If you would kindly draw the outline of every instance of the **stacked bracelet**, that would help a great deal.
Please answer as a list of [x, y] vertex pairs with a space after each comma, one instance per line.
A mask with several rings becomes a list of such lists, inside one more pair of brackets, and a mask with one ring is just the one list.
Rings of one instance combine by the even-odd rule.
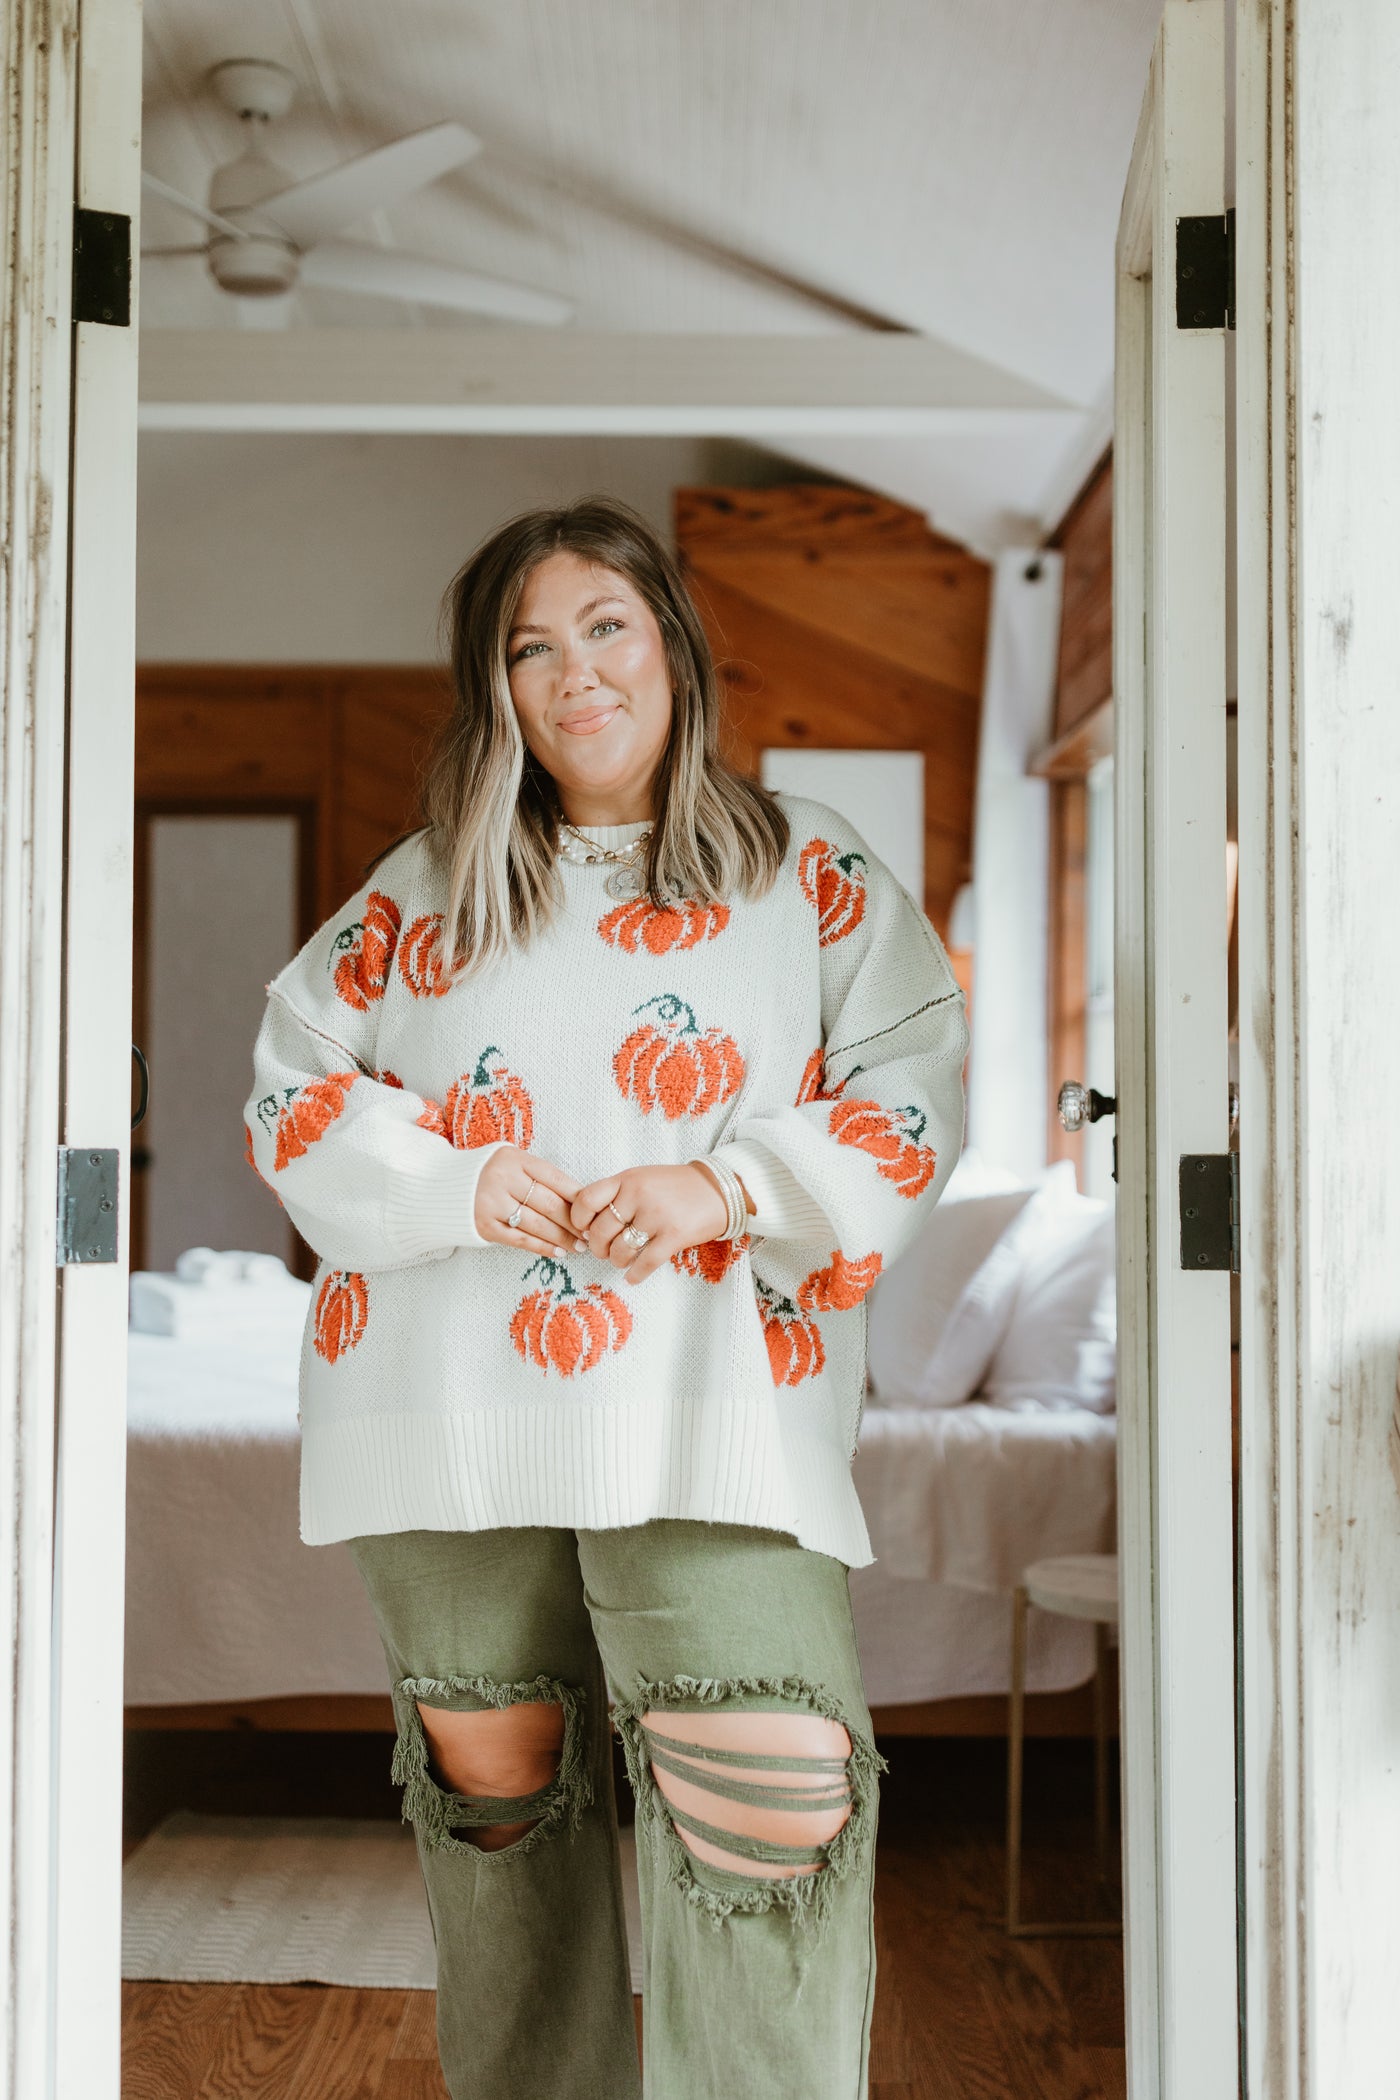
[[718, 1237], [733, 1242], [742, 1237], [748, 1228], [748, 1210], [745, 1195], [738, 1175], [731, 1167], [715, 1158], [711, 1157], [691, 1162], [705, 1167], [718, 1183], [726, 1202], [727, 1214], [725, 1229]]

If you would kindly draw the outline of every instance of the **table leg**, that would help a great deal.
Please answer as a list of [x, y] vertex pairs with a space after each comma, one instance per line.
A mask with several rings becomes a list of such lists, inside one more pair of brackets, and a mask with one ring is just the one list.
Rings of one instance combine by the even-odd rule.
[[1020, 1923], [1025, 1671], [1028, 1599], [1025, 1587], [1017, 1587], [1013, 1594], [1012, 1621], [1011, 1683], [1008, 1752], [1007, 1857], [1007, 1931], [1014, 1936]]
[[1095, 1762], [1095, 1819], [1097, 1864], [1100, 1881], [1106, 1879], [1108, 1868], [1109, 1826], [1107, 1676], [1107, 1627], [1101, 1622], [1095, 1625], [1096, 1666], [1094, 1685]]

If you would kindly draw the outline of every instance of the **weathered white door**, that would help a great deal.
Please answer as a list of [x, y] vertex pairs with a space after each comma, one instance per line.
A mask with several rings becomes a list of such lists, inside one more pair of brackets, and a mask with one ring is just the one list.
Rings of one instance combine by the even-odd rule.
[[[0, 2031], [0, 2094], [7, 2100], [115, 2100], [119, 2086], [119, 1971], [126, 1304], [125, 1219], [129, 1103], [136, 387], [135, 310], [126, 310], [139, 207], [141, 0], [57, 0], [48, 8], [4, 0], [9, 80], [0, 335], [5, 413], [0, 449], [8, 551], [0, 586], [5, 698], [0, 804], [0, 1476], [12, 1528], [0, 1564], [12, 1659], [1, 1773], [7, 1805], [0, 1842], [7, 1921]], [[81, 1261], [65, 1267], [57, 1195], [60, 1146], [70, 1152], [73, 1189], [94, 1173], [69, 1221], [81, 1227]], [[113, 1153], [117, 1193], [104, 1194]]]
[[[1229, 1273], [1183, 1260], [1180, 1185], [1183, 1160], [1226, 1155], [1229, 1146], [1226, 879], [1226, 359], [1224, 312], [1211, 312], [1211, 269], [1225, 255], [1225, 0], [1166, 0], [1127, 187], [1119, 235], [1114, 537], [1117, 850], [1115, 942], [1119, 1188], [1120, 1477], [1129, 2090], [1133, 2100], [1222, 2100], [1237, 2093], [1235, 1706]], [[1189, 1189], [1206, 1224], [1220, 1169], [1190, 1167]]]

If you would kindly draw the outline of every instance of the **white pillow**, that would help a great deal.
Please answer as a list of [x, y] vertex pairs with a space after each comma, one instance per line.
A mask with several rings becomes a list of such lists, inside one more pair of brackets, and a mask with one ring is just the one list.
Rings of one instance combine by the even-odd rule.
[[974, 1148], [964, 1147], [939, 1198], [940, 1205], [967, 1199], [1027, 1189], [1027, 1184], [1016, 1174], [993, 1164]]
[[1116, 1404], [1116, 1321], [1114, 1219], [1111, 1208], [1076, 1197], [1074, 1204], [1048, 1204], [1025, 1248], [1026, 1256], [1008, 1322], [986, 1375], [983, 1397], [1005, 1406], [1032, 1403], [1049, 1408], [1086, 1408], [1099, 1413], [1112, 1413]]
[[878, 1401], [891, 1406], [952, 1407], [966, 1401], [981, 1380], [1008, 1317], [1021, 1260], [1008, 1241], [1035, 1192], [1023, 1186], [1000, 1194], [967, 1197], [946, 1207], [940, 1202], [917, 1240], [880, 1280], [869, 1300], [869, 1368]]

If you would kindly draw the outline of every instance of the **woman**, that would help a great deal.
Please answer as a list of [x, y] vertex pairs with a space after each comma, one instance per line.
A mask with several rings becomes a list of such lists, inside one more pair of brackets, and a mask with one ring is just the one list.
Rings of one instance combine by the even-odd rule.
[[507, 524], [462, 569], [450, 596], [455, 709], [426, 786], [426, 828], [399, 846], [271, 987], [248, 1116], [253, 1162], [321, 1258], [303, 1373], [302, 1532], [309, 1543], [347, 1540], [373, 1601], [391, 1669], [405, 1814], [415, 1825], [437, 1942], [439, 2047], [453, 2100], [624, 2100], [638, 2091], [609, 1752], [609, 1697], [636, 1795], [646, 1968], [645, 2071], [657, 2100], [855, 2100], [864, 2093], [873, 1975], [871, 1900], [877, 1764], [852, 1636], [846, 1570], [871, 1558], [849, 1471], [864, 1391], [864, 1294], [918, 1228], [952, 1167], [961, 1138], [962, 999], [929, 924], [846, 823], [822, 805], [771, 796], [721, 762], [717, 683], [701, 625], [674, 563], [640, 517], [595, 498]]

